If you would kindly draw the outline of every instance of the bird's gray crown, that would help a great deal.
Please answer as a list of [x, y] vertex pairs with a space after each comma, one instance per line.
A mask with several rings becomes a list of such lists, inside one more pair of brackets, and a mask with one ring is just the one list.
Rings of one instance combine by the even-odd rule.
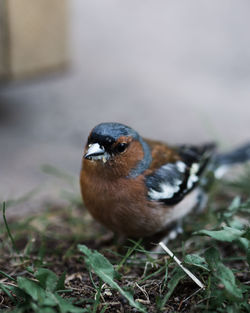
[[137, 132], [131, 128], [123, 124], [117, 123], [102, 123], [93, 128], [89, 140], [89, 142], [108, 142], [112, 143], [116, 141], [119, 137], [124, 136], [130, 136], [135, 139], [136, 139], [140, 138]]

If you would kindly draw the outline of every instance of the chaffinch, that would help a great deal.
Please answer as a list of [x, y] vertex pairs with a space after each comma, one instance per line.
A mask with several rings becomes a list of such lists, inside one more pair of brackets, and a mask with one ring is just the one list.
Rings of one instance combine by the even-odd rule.
[[202, 188], [198, 186], [205, 171], [209, 168], [218, 173], [229, 164], [250, 159], [250, 144], [229, 154], [216, 154], [214, 144], [207, 144], [199, 146], [185, 145], [173, 147], [161, 142], [144, 139], [133, 129], [125, 125], [117, 123], [103, 123], [98, 125], [91, 131], [84, 152], [80, 181], [82, 195], [86, 207], [95, 219], [116, 233], [131, 237], [147, 237], [163, 231], [189, 213], [201, 203]]

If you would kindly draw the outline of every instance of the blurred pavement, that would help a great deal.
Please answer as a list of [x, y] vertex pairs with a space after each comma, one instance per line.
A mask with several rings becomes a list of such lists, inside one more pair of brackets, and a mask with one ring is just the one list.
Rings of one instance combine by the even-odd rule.
[[[190, 142], [195, 143], [212, 140], [217, 140], [224, 149], [250, 140], [250, 21], [249, 17], [250, 2], [246, 0], [239, 2], [228, 0], [202, 2], [197, 0], [184, 1], [145, 1], [133, 0], [123, 1], [69, 0], [71, 66], [67, 72], [0, 86], [0, 201], [18, 197], [37, 186], [46, 186], [38, 197], [59, 200], [55, 190], [62, 188], [57, 180], [50, 184], [50, 178], [39, 170], [41, 165], [47, 163], [72, 173], [77, 178], [79, 173], [83, 146], [90, 128], [103, 121], [117, 121], [125, 123], [133, 127], [145, 136], [178, 143]], [[19, 214], [36, 208], [37, 204], [18, 206]]]

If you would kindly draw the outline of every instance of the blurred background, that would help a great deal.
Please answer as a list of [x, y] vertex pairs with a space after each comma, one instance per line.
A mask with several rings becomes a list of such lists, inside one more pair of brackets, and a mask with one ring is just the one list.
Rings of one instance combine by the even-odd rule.
[[133, 127], [144, 136], [175, 143], [198, 143], [206, 141], [217, 141], [222, 149], [227, 149], [250, 140], [250, 21], [249, 16], [250, 2], [246, 0], [236, 2], [232, 0], [208, 1], [191, 0], [186, 2], [170, 0], [148, 1], [130, 0], [126, 1], [66, 0], [10, 0], [0, 1], [0, 201], [17, 198], [38, 187], [39, 191], [32, 203], [16, 206], [9, 214], [22, 214], [41, 207], [40, 201], [51, 200], [56, 202], [61, 200], [58, 191], [61, 187], [59, 180], [51, 181], [41, 168], [45, 163], [72, 174], [77, 181], [80, 169], [83, 149], [89, 131], [98, 123], [106, 121], [118, 121]]

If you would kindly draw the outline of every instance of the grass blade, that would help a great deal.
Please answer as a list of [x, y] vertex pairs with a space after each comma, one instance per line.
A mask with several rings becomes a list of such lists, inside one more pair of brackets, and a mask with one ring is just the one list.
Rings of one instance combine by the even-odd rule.
[[13, 249], [18, 253], [17, 247], [16, 247], [14, 239], [10, 231], [7, 221], [5, 212], [6, 210], [6, 204], [4, 201], [2, 206], [3, 214], [3, 218], [4, 222], [7, 232], [12, 244]]

